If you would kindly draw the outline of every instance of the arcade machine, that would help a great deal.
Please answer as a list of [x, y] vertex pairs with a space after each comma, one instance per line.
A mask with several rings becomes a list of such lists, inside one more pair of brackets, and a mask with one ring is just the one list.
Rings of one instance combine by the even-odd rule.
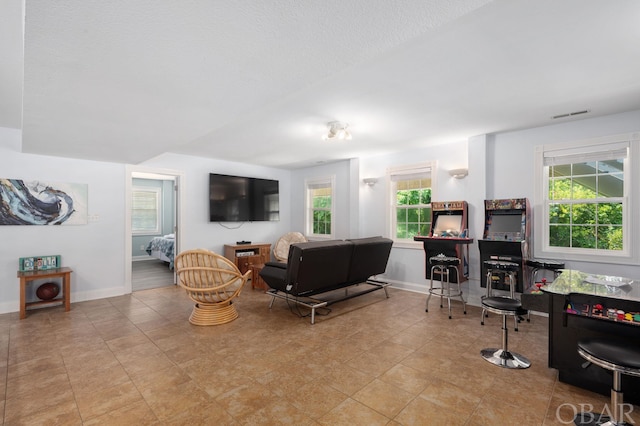
[[[486, 288], [486, 279], [487, 269], [484, 263], [487, 260], [493, 260], [513, 262], [519, 264], [516, 274], [516, 292], [521, 294], [528, 285], [524, 265], [529, 257], [529, 242], [531, 223], [529, 201], [525, 198], [505, 199], [485, 200], [485, 223], [483, 239], [478, 241], [480, 254], [481, 276], [481, 286]], [[492, 289], [509, 291], [508, 274], [502, 271], [494, 271], [492, 278]]]
[[[443, 254], [448, 257], [457, 257], [460, 261], [455, 273], [449, 277], [451, 282], [466, 282], [469, 273], [468, 262], [468, 245], [472, 243], [473, 239], [468, 238], [467, 201], [451, 201], [449, 202], [432, 202], [430, 236], [415, 236], [413, 241], [422, 241], [425, 254], [426, 279], [431, 279], [431, 266], [428, 261], [431, 257]], [[440, 279], [435, 273], [434, 279]]]

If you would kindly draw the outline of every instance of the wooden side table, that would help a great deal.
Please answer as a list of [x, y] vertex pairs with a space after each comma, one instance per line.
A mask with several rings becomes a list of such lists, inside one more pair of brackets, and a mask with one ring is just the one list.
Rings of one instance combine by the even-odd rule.
[[269, 286], [267, 285], [259, 274], [265, 265], [263, 264], [250, 264], [251, 274], [251, 279], [252, 289], [259, 288], [259, 289], [268, 290]]
[[[20, 280], [20, 319], [24, 319], [26, 316], [26, 310], [27, 306], [43, 305], [63, 302], [66, 311], [70, 311], [70, 289], [72, 268], [62, 267], [57, 269], [30, 271], [18, 271], [17, 276]], [[38, 279], [45, 279], [48, 278], [62, 278], [63, 282], [62, 291], [62, 295], [54, 299], [26, 303], [26, 287], [29, 282]]]

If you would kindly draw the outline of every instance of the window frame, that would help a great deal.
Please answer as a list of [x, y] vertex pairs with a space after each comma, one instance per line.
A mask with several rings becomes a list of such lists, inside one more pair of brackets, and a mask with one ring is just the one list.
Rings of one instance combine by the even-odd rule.
[[[131, 192], [131, 229], [132, 235], [136, 236], [157, 235], [161, 235], [162, 231], [163, 215], [162, 207], [163, 203], [163, 199], [162, 188], [147, 186], [133, 186]], [[155, 193], [156, 197], [156, 226], [154, 230], [140, 229], [136, 229], [134, 226], [134, 216], [135, 208], [134, 197], [137, 192], [146, 192]]]
[[[397, 186], [396, 182], [398, 176], [405, 176], [408, 178], [411, 176], [424, 175], [428, 174], [431, 181], [431, 200], [435, 200], [436, 187], [437, 165], [437, 161], [428, 161], [426, 162], [410, 165], [403, 165], [388, 168], [386, 172], [386, 178], [388, 190], [387, 193], [387, 207], [386, 211], [387, 231], [387, 235], [393, 242], [394, 247], [405, 248], [418, 249], [422, 250], [423, 246], [422, 242], [416, 241], [412, 239], [396, 239], [397, 217], [396, 190]], [[428, 207], [431, 208], [431, 203]]]
[[[640, 198], [636, 193], [637, 189], [638, 169], [637, 165], [639, 150], [640, 134], [633, 133], [580, 141], [536, 146], [534, 156], [534, 252], [534, 257], [588, 262], [622, 264], [637, 263], [638, 255], [637, 233], [639, 228], [633, 225], [638, 219], [637, 209]], [[622, 214], [623, 246], [622, 250], [610, 250], [606, 249], [550, 246], [549, 227], [550, 204], [581, 204], [579, 200], [571, 199], [564, 203], [560, 200], [549, 200], [549, 165], [545, 165], [545, 158], [553, 157], [560, 158], [564, 155], [577, 158], [569, 164], [608, 159], [606, 154], [618, 150], [627, 145], [627, 154], [624, 160], [623, 181], [623, 197], [610, 197], [612, 202], [622, 202]], [[595, 198], [585, 204], [595, 204], [607, 199]]]
[[[305, 179], [305, 231], [307, 238], [317, 240], [327, 240], [334, 239], [336, 219], [335, 214], [336, 206], [335, 175], [330, 175], [332, 176]], [[312, 199], [312, 190], [314, 189], [325, 188], [323, 187], [329, 188], [331, 192], [331, 208], [326, 210], [330, 211], [331, 215], [331, 222], [330, 220], [331, 232], [328, 234], [317, 234], [313, 232], [313, 215], [314, 209]], [[314, 188], [315, 185], [319, 188]]]

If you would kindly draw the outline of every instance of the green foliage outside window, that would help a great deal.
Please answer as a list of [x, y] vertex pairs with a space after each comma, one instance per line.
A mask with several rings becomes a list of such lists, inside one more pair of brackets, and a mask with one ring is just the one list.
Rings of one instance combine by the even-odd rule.
[[322, 235], [331, 235], [331, 206], [332, 200], [330, 188], [321, 188], [312, 190], [312, 218], [313, 234]]
[[410, 180], [397, 182], [396, 199], [396, 239], [413, 239], [414, 236], [421, 235], [428, 235], [431, 228], [431, 196], [430, 179], [414, 179]]
[[621, 159], [612, 161], [598, 161], [549, 167], [549, 246], [609, 250], [623, 250], [623, 244], [623, 163]]

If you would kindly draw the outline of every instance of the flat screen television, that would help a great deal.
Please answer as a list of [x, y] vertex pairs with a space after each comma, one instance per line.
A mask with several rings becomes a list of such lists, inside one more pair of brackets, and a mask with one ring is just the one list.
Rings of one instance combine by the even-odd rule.
[[211, 222], [234, 222], [257, 221], [279, 221], [279, 182], [275, 180], [210, 173], [209, 178], [209, 213]]

